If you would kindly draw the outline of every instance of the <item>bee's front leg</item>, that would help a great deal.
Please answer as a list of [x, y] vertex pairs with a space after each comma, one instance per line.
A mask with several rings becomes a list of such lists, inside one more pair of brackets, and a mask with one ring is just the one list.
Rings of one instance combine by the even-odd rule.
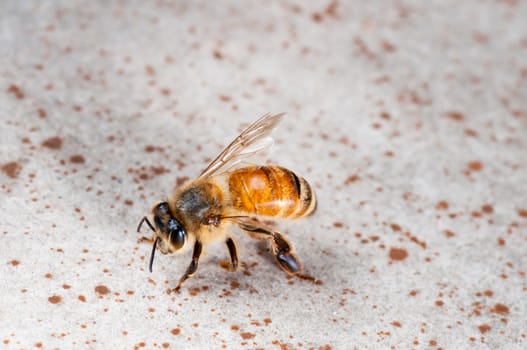
[[144, 236], [140, 237], [137, 241], [137, 243], [144, 243], [153, 244], [154, 240], [154, 237], [151, 237]]
[[190, 264], [187, 269], [185, 273], [180, 279], [175, 289], [174, 290], [175, 292], [179, 292], [182, 284], [186, 280], [194, 275], [198, 268], [199, 259], [202, 252], [202, 244], [200, 241], [196, 240], [193, 250], [192, 259]]

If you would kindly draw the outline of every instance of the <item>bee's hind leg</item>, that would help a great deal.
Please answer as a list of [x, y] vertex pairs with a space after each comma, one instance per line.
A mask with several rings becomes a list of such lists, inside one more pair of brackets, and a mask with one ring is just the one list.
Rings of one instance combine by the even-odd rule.
[[196, 240], [193, 250], [192, 259], [190, 264], [187, 269], [185, 273], [180, 279], [175, 289], [173, 290], [178, 293], [180, 289], [183, 282], [194, 275], [198, 268], [199, 259], [202, 252], [202, 243]]
[[320, 281], [309, 275], [303, 273], [302, 265], [299, 258], [295, 253], [292, 245], [281, 233], [270, 228], [255, 220], [252, 220], [248, 222], [240, 222], [240, 228], [246, 232], [252, 237], [258, 239], [264, 239], [270, 241], [271, 250], [280, 268], [290, 275], [319, 284]]

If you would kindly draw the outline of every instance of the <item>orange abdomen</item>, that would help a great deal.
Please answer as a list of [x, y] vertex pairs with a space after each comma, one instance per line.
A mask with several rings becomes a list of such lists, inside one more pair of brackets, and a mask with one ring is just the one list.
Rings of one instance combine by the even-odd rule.
[[229, 174], [228, 180], [229, 188], [232, 198], [232, 203], [235, 208], [243, 212], [258, 215], [288, 218], [297, 218], [311, 214], [314, 210], [316, 206], [316, 199], [313, 191], [307, 181], [290, 170], [277, 166], [251, 166], [238, 169]]

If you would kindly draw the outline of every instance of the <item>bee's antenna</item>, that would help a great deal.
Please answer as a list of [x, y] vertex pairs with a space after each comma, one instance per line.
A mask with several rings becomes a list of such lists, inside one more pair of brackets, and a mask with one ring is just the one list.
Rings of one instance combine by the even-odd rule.
[[[152, 267], [154, 259], [155, 253], [156, 248], [159, 237], [157, 237], [154, 242], [151, 254], [149, 265], [149, 271], [152, 272]], [[146, 220], [147, 222], [149, 221], [147, 220]]]
[[149, 227], [152, 231], [155, 231], [154, 227], [152, 225], [149, 221], [147, 217], [145, 217], [147, 216], [143, 217], [139, 223], [138, 227], [137, 228], [137, 232], [140, 232], [141, 227], [144, 222], [146, 222]]

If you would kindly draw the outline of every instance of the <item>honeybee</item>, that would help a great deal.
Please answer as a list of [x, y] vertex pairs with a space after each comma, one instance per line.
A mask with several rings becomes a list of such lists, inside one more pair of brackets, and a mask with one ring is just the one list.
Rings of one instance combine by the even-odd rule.
[[184, 281], [196, 273], [203, 246], [220, 240], [226, 244], [230, 257], [229, 271], [235, 271], [238, 266], [237, 248], [232, 237], [232, 230], [236, 226], [253, 238], [267, 240], [279, 267], [289, 275], [314, 282], [319, 282], [315, 278], [304, 273], [300, 260], [295, 253], [293, 246], [283, 234], [260, 220], [267, 218], [277, 218], [294, 219], [308, 216], [314, 212], [317, 203], [314, 191], [305, 179], [292, 171], [277, 165], [241, 165], [242, 159], [257, 153], [271, 145], [273, 141], [270, 134], [284, 116], [284, 113], [273, 115], [269, 114], [265, 115], [249, 126], [226, 147], [201, 173], [196, 179], [188, 181], [175, 190], [168, 200], [155, 204], [151, 210], [150, 219], [146, 216], [140, 221], [137, 229], [138, 233], [145, 222], [153, 232], [153, 243], [148, 270], [151, 272], [156, 248], [163, 254], [178, 252], [188, 245], [193, 245], [192, 260], [176, 286], [175, 291], [179, 291]]

